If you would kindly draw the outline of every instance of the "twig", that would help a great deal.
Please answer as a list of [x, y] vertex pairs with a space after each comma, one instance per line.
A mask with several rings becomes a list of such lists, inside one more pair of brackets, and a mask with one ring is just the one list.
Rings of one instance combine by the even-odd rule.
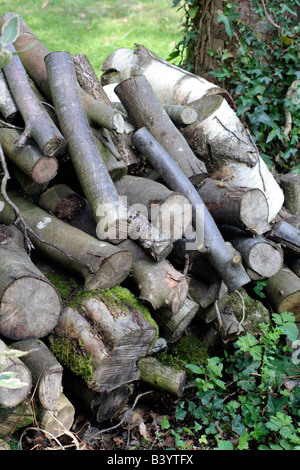
[[268, 12], [266, 8], [266, 6], [264, 0], [261, 0], [263, 6], [266, 19], [270, 22], [270, 24], [279, 30], [281, 30], [281, 26], [277, 25], [271, 17]]
[[239, 332], [241, 332], [242, 328], [242, 323], [244, 322], [245, 316], [245, 304], [244, 299], [241, 293], [238, 290], [236, 291], [240, 297], [242, 301], [242, 305], [243, 311], [242, 319], [239, 323]]

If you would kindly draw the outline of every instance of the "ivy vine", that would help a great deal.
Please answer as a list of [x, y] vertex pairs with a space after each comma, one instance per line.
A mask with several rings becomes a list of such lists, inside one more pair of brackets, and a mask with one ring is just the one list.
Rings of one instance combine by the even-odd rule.
[[[237, 114], [249, 127], [263, 158], [270, 167], [281, 173], [289, 171], [300, 172], [300, 26], [297, 16], [296, 8], [300, 6], [300, 0], [286, 0], [284, 4], [273, 0], [254, 0], [250, 2], [253, 11], [264, 23], [268, 29], [268, 35], [258, 34], [251, 25], [243, 21], [233, 2], [223, 0], [223, 10], [219, 10], [217, 21], [223, 26], [229, 41], [222, 50], [207, 50], [207, 54], [214, 58], [218, 65], [208, 73], [215, 77], [221, 86], [226, 88], [233, 97], [237, 107]], [[193, 71], [196, 38], [202, 32], [195, 28], [197, 15], [201, 15], [206, 2], [195, 0], [173, 0], [173, 6], [183, 11], [184, 21], [183, 26], [183, 39], [177, 44], [169, 58], [189, 71]]]

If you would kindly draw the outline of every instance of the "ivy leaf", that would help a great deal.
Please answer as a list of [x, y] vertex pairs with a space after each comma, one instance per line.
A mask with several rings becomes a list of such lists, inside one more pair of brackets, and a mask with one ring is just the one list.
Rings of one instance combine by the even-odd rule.
[[19, 17], [20, 16], [16, 15], [11, 18], [3, 25], [1, 33], [1, 41], [2, 47], [6, 45], [6, 44], [13, 43], [17, 38], [19, 34]]
[[170, 424], [168, 418], [165, 416], [164, 416], [161, 422], [161, 429], [163, 430], [168, 429], [170, 428]]
[[214, 450], [234, 450], [233, 444], [229, 441], [220, 441], [217, 448], [214, 448]]
[[224, 23], [225, 29], [226, 32], [231, 40], [234, 34], [234, 30], [233, 21], [240, 16], [238, 13], [234, 13], [234, 7], [231, 7], [226, 14], [222, 13], [223, 14], [218, 15], [217, 20], [220, 23]]

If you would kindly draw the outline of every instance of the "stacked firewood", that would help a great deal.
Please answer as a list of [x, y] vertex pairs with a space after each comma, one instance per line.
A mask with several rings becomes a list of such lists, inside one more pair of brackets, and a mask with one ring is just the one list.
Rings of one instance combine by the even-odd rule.
[[[56, 436], [72, 426], [74, 407], [62, 390], [62, 382], [100, 422], [111, 419], [120, 412], [131, 393], [130, 384], [140, 379], [180, 396], [184, 388], [185, 374], [173, 371], [156, 360], [152, 353], [169, 342], [177, 341], [193, 321], [215, 326], [225, 343], [242, 333], [242, 324], [228, 308], [229, 297], [237, 291], [247, 295], [245, 288], [257, 281], [267, 280], [266, 295], [275, 312], [291, 311], [300, 319], [300, 221], [300, 181], [298, 175], [284, 175], [277, 181], [262, 160], [252, 137], [236, 115], [234, 103], [226, 91], [162, 60], [140, 45], [136, 50], [118, 49], [104, 61], [101, 83], [85, 55], [49, 51], [20, 17], [20, 34], [9, 50], [19, 52], [0, 74], [2, 126], [0, 130], [1, 158], [3, 172], [0, 200], [0, 372], [13, 370], [24, 385], [18, 389], [0, 388], [0, 436], [36, 420], [29, 398], [33, 386], [37, 395], [39, 423]], [[35, 257], [77, 278], [88, 295], [78, 304], [62, 301], [59, 290], [48, 278], [42, 263], [32, 262], [32, 250]], [[62, 347], [88, 361], [89, 380], [79, 379], [61, 351]], [[114, 287], [130, 286], [139, 302], [118, 298]], [[28, 352], [23, 358], [9, 357], [9, 348]], [[0, 19], [1, 26], [12, 16], [9, 12]], [[144, 305], [155, 321], [144, 315]]]

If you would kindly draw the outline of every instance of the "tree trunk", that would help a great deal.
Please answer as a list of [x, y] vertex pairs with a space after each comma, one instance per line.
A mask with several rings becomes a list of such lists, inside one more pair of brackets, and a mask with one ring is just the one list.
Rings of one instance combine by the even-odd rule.
[[300, 179], [298, 174], [288, 173], [281, 176], [279, 183], [283, 190], [284, 196], [284, 205], [287, 210], [292, 214], [296, 215], [300, 214]]
[[152, 357], [145, 357], [140, 359], [138, 364], [141, 375], [141, 380], [169, 393], [178, 397], [182, 396], [186, 382], [186, 373], [183, 371], [178, 371], [168, 366], [162, 364], [156, 359]]
[[130, 302], [118, 299], [115, 294], [99, 291], [98, 295], [91, 298], [84, 299], [78, 309], [69, 307], [64, 309], [57, 327], [50, 338], [51, 350], [60, 363], [75, 373], [85, 372], [85, 366], [89, 372], [84, 378], [90, 389], [100, 393], [108, 393], [125, 384], [138, 379], [140, 375], [136, 364], [139, 358], [146, 355], [156, 335], [156, 327], [146, 319], [139, 309]]
[[61, 311], [61, 302], [59, 294], [54, 287], [36, 267], [30, 259], [24, 247], [24, 239], [22, 234], [15, 226], [6, 226], [2, 225], [0, 236], [1, 265], [0, 276], [0, 333], [9, 338], [17, 340], [32, 338], [33, 337], [40, 338], [45, 336], [51, 332], [58, 322]]
[[230, 291], [234, 290], [250, 281], [241, 263], [241, 258], [234, 253], [230, 247], [225, 243], [216, 225], [211, 216], [193, 185], [183, 173], [169, 155], [151, 135], [146, 128], [142, 128], [134, 134], [132, 138], [135, 146], [139, 148], [147, 158], [152, 165], [164, 179], [166, 183], [173, 191], [177, 191], [187, 196], [192, 205], [193, 211], [193, 223], [198, 235], [200, 227], [203, 231], [200, 236], [204, 235], [203, 240], [198, 240], [198, 244], [204, 244], [207, 257], [212, 265], [220, 275]]
[[276, 275], [271, 278], [269, 278], [265, 289], [267, 296], [274, 309], [277, 313], [281, 313], [287, 311], [294, 313], [296, 321], [300, 321], [300, 279], [295, 273], [285, 266]]
[[33, 385], [35, 389], [35, 395], [44, 409], [55, 413], [58, 411], [60, 395], [62, 391], [62, 380], [63, 368], [47, 347], [41, 340], [35, 339], [30, 339], [13, 343], [12, 344], [13, 348], [21, 351], [25, 351], [28, 353], [22, 358], [22, 362], [27, 366], [31, 373]]
[[[28, 81], [25, 70], [19, 57], [15, 55], [12, 61], [3, 69], [12, 94], [25, 123], [25, 129], [19, 140], [17, 145], [22, 146], [30, 136], [37, 144], [44, 155], [50, 157], [62, 155], [66, 149], [66, 142], [58, 128], [55, 125], [31, 88]], [[8, 45], [7, 47], [10, 52], [15, 52], [14, 45]]]
[[127, 79], [116, 86], [115, 92], [121, 101], [126, 110], [131, 121], [137, 129], [146, 127], [148, 130], [171, 156], [178, 165], [184, 174], [195, 184], [201, 181], [206, 173], [205, 165], [194, 155], [185, 139], [173, 123], [157, 98], [147, 80], [144, 76], [140, 75]]
[[56, 158], [44, 156], [34, 141], [30, 140], [25, 144], [20, 147], [15, 144], [21, 137], [21, 133], [14, 129], [4, 128], [0, 128], [0, 140], [5, 156], [15, 164], [21, 171], [35, 182], [40, 184], [48, 182], [55, 177], [58, 169], [58, 164]]
[[0, 69], [0, 111], [5, 120], [9, 123], [13, 123], [19, 116], [19, 111], [17, 107], [14, 99], [9, 88], [6, 78], [2, 69]]
[[178, 340], [182, 335], [186, 329], [190, 324], [194, 318], [199, 308], [199, 305], [191, 299], [187, 298], [184, 303], [182, 307], [177, 312], [173, 312], [167, 307], [162, 308], [152, 314], [159, 327], [161, 333], [168, 342], [173, 342]]
[[0, 338], [0, 374], [7, 372], [15, 374], [15, 378], [22, 382], [23, 386], [19, 388], [0, 387], [0, 406], [10, 408], [16, 407], [27, 398], [31, 390], [32, 382], [31, 374], [29, 369], [23, 363], [20, 358], [11, 356], [9, 357], [4, 355], [9, 352], [9, 348]]
[[159, 231], [168, 239], [174, 241], [182, 237], [183, 234], [191, 222], [192, 216], [191, 205], [187, 197], [184, 195], [170, 190], [164, 185], [155, 181], [135, 176], [127, 175], [115, 183], [116, 188], [120, 196], [127, 198], [128, 205], [136, 208], [136, 210], [142, 212]]
[[131, 240], [127, 240], [121, 243], [121, 247], [131, 252], [133, 256], [132, 273], [133, 278], [139, 290], [139, 299], [147, 302], [155, 310], [163, 307], [167, 307], [174, 313], [178, 312], [185, 302], [188, 291], [188, 282], [186, 276], [176, 270], [168, 260], [155, 261], [145, 254], [144, 251]]
[[268, 204], [265, 196], [261, 190], [251, 188], [239, 187], [208, 178], [203, 184], [197, 188], [199, 194], [215, 221], [219, 225], [225, 224], [249, 230], [255, 234], [260, 235], [271, 229], [268, 223], [269, 213]]
[[[105, 73], [103, 77], [103, 82], [119, 82], [127, 79], [131, 76], [141, 75], [145, 76], [160, 102], [164, 104], [189, 105], [207, 95], [224, 95], [228, 99], [223, 99], [220, 105], [212, 114], [202, 121], [198, 119], [196, 123], [182, 129], [182, 133], [197, 157], [204, 161], [211, 177], [220, 180], [228, 181], [238, 186], [261, 189], [266, 196], [269, 206], [269, 221], [273, 220], [279, 211], [283, 203], [283, 193], [265, 164], [259, 155], [253, 139], [244, 127], [231, 106], [233, 106], [232, 100], [226, 91], [198, 76], [194, 75], [159, 58], [142, 46], [138, 45], [135, 51], [124, 48], [117, 49], [107, 57], [101, 68]], [[197, 152], [200, 147], [201, 152]]]
[[283, 266], [284, 255], [281, 246], [280, 246], [261, 236], [253, 237], [249, 236], [244, 232], [234, 227], [224, 226], [222, 229], [222, 233], [225, 239], [230, 242], [233, 246], [242, 256], [244, 266], [263, 278], [269, 278], [276, 274]]
[[[126, 278], [130, 271], [132, 263], [132, 256], [128, 251], [122, 250], [106, 242], [96, 239], [49, 214], [23, 198], [13, 193], [9, 193], [9, 197], [18, 208], [25, 222], [30, 228], [28, 235], [37, 250], [44, 255], [65, 269], [80, 275], [84, 280], [84, 286], [85, 290], [101, 289], [112, 287], [119, 284]], [[16, 219], [15, 215], [10, 207], [5, 203], [4, 208], [0, 214], [0, 221], [7, 224], [14, 223]]]

